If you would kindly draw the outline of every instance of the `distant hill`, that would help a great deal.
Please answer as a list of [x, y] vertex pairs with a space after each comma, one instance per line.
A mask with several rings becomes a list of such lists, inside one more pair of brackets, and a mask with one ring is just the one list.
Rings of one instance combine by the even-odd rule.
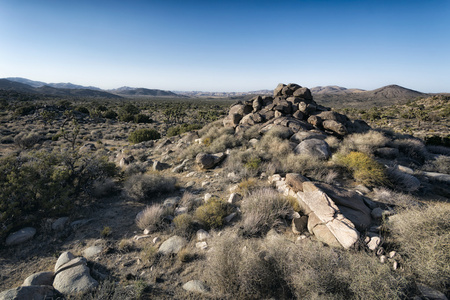
[[44, 86], [48, 86], [56, 88], [67, 89], [84, 89], [101, 90], [100, 88], [92, 86], [86, 86], [78, 85], [70, 83], [47, 83], [39, 81], [35, 81], [28, 79], [20, 77], [8, 77], [7, 80], [18, 82], [29, 85], [36, 88]]
[[269, 90], [265, 89], [267, 90], [261, 90], [245, 92], [216, 92], [194, 91], [173, 91], [178, 94], [191, 97], [198, 97], [203, 98], [201, 97], [216, 98], [232, 98], [245, 96], [252, 95], [271, 95], [273, 94], [273, 90]]
[[123, 98], [118, 95], [113, 94], [103, 91], [99, 90], [85, 89], [71, 89], [57, 88], [45, 85], [39, 87], [35, 87], [19, 82], [6, 79], [0, 79], [0, 89], [22, 93], [35, 94], [46, 96], [55, 96], [62, 97], [67, 96], [72, 97], [76, 97], [115, 98]]
[[319, 86], [310, 89], [313, 94], [316, 95], [321, 94], [340, 93], [363, 92], [366, 90], [358, 89], [348, 89], [343, 87], [335, 86]]
[[143, 96], [162, 97], [179, 97], [181, 96], [172, 92], [157, 89], [137, 88], [126, 87], [122, 87], [117, 89], [109, 90], [108, 91], [115, 94], [125, 96]]
[[396, 85], [389, 85], [374, 90], [368, 91], [356, 89], [349, 89], [333, 86], [312, 88], [311, 90], [315, 101], [325, 106], [336, 108], [348, 107], [363, 108], [367, 108], [375, 106], [384, 106], [396, 104], [403, 104], [411, 100], [414, 100], [421, 97], [426, 97], [430, 95]]

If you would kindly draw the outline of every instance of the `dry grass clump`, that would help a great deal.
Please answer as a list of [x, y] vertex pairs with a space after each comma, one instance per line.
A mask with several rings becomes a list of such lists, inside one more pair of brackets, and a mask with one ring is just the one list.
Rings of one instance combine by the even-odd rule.
[[241, 207], [243, 214], [241, 225], [241, 233], [246, 237], [264, 235], [272, 228], [281, 222], [281, 219], [287, 216], [293, 210], [287, 198], [271, 188], [264, 188], [252, 192], [244, 198]]
[[247, 195], [252, 192], [252, 191], [262, 187], [262, 185], [260, 181], [258, 181], [258, 179], [252, 177], [250, 178], [244, 179], [238, 184], [238, 188], [237, 192], [242, 195]]
[[257, 145], [256, 148], [257, 151], [265, 155], [265, 160], [269, 160], [273, 158], [277, 158], [281, 161], [285, 157], [290, 154], [293, 153], [293, 149], [291, 145], [288, 140], [283, 139], [275, 135], [268, 134], [266, 133], [261, 139]]
[[343, 166], [351, 171], [353, 174], [354, 179], [366, 185], [383, 185], [388, 182], [383, 165], [382, 165], [368, 155], [364, 153], [360, 152], [350, 152], [349, 154], [342, 156], [340, 155], [336, 157], [336, 163]]
[[327, 162], [314, 157], [309, 156], [305, 155], [299, 155], [292, 153], [281, 159], [280, 162], [281, 167], [279, 172], [289, 172], [298, 173], [313, 179], [320, 181], [324, 181], [328, 182], [334, 180], [338, 175], [338, 170], [331, 164]]
[[415, 206], [419, 206], [419, 202], [417, 198], [409, 194], [405, 194], [393, 191], [389, 189], [382, 187], [372, 189], [374, 190], [374, 199], [381, 202], [388, 204], [405, 208]]
[[274, 236], [264, 239], [240, 239], [236, 234], [228, 233], [216, 238], [207, 257], [206, 265], [203, 273], [205, 281], [211, 286], [216, 297], [223, 299], [266, 299], [270, 298], [281, 299], [400, 299], [405, 297], [404, 290], [407, 282], [391, 270], [389, 265], [380, 264], [377, 259], [363, 253], [353, 253], [324, 246], [319, 243], [307, 240], [299, 244], [295, 244], [285, 239], [281, 236]]
[[128, 196], [138, 201], [150, 200], [153, 197], [158, 193], [164, 193], [169, 192], [174, 190], [175, 188], [176, 179], [172, 177], [164, 177], [163, 175], [156, 173], [150, 174], [137, 174], [130, 177], [125, 181], [124, 185], [124, 189]]
[[398, 251], [405, 260], [405, 267], [410, 274], [419, 281], [439, 290], [449, 295], [450, 289], [450, 203], [436, 203], [428, 205], [424, 208], [416, 208], [406, 209], [398, 214], [390, 218], [388, 225], [391, 241], [397, 245]]
[[195, 218], [199, 221], [208, 229], [215, 228], [221, 228], [224, 224], [224, 218], [231, 212], [229, 206], [227, 202], [221, 199], [217, 198], [211, 198], [208, 202], [202, 205], [196, 209], [195, 214]]
[[113, 179], [109, 178], [105, 178], [103, 179], [97, 180], [93, 183], [92, 190], [92, 195], [97, 198], [101, 198], [109, 196], [116, 192], [116, 184]]
[[190, 211], [196, 206], [198, 202], [196, 201], [197, 197], [197, 196], [187, 191], [186, 190], [183, 194], [183, 195], [180, 200], [179, 206], [182, 207], [187, 207], [189, 212]]
[[39, 134], [34, 132], [29, 133], [23, 132], [21, 132], [14, 137], [14, 142], [19, 148], [24, 149], [29, 149], [31, 148], [40, 142], [40, 141], [44, 139], [42, 135]]
[[136, 224], [141, 230], [147, 229], [154, 232], [164, 227], [164, 223], [163, 221], [166, 211], [162, 205], [158, 204], [153, 204], [155, 205], [148, 206], [137, 216], [136, 220]]
[[349, 152], [354, 151], [362, 152], [369, 155], [373, 154], [374, 150], [378, 148], [383, 147], [390, 141], [383, 133], [376, 131], [368, 131], [370, 132], [352, 134], [345, 137], [340, 146], [340, 150], [339, 151], [345, 154]]

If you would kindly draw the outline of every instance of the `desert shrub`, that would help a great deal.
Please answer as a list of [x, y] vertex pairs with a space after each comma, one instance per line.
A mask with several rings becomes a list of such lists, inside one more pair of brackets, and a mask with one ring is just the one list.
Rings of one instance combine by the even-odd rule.
[[118, 245], [117, 249], [123, 253], [126, 253], [132, 251], [134, 247], [133, 244], [133, 242], [127, 239], [121, 239]]
[[191, 159], [196, 157], [196, 155], [202, 152], [204, 152], [206, 151], [206, 147], [204, 145], [196, 143], [193, 143], [181, 152], [179, 156], [181, 159], [185, 159], [187, 158]]
[[149, 116], [142, 114], [138, 114], [134, 116], [134, 122], [137, 123], [152, 123], [153, 121]]
[[12, 156], [0, 159], [0, 211], [4, 212], [0, 216], [0, 235], [20, 226], [36, 224], [42, 217], [51, 217], [69, 213], [73, 206], [73, 198], [83, 192], [87, 192], [91, 189], [95, 179], [100, 180], [106, 177], [114, 175], [109, 163], [105, 160], [96, 156], [86, 155], [81, 156], [76, 153], [66, 152], [62, 153], [43, 151], [23, 152], [18, 156]]
[[427, 161], [427, 162], [423, 167], [422, 169], [426, 171], [437, 172], [446, 174], [450, 174], [450, 156], [440, 155], [433, 160]]
[[24, 105], [17, 108], [14, 113], [15, 116], [23, 116], [31, 114], [36, 110], [36, 106], [32, 105]]
[[324, 161], [317, 158], [306, 155], [300, 155], [292, 153], [284, 157], [278, 158], [274, 158], [274, 160], [279, 162], [279, 168], [278, 172], [288, 172], [299, 173], [312, 179], [324, 181], [323, 178], [327, 176], [331, 171], [336, 170], [336, 167]]
[[81, 113], [89, 115], [90, 113], [88, 108], [84, 106], [78, 106], [74, 108], [75, 109], [73, 110]]
[[118, 115], [114, 110], [110, 109], [109, 109], [103, 113], [103, 117], [109, 119], [115, 119], [119, 116]]
[[449, 217], [450, 211], [449, 203], [429, 204], [424, 208], [413, 208], [407, 209], [390, 218], [388, 222], [388, 227], [390, 231], [391, 242], [397, 245], [397, 250], [405, 260], [405, 269], [417, 280], [441, 291], [447, 294], [450, 292], [450, 221]]
[[138, 129], [138, 130], [131, 132], [128, 139], [130, 143], [134, 144], [139, 143], [146, 141], [159, 139], [161, 137], [159, 133], [154, 129]]
[[350, 152], [349, 154], [342, 156], [338, 156], [336, 163], [341, 165], [352, 171], [354, 179], [366, 185], [378, 185], [387, 183], [387, 178], [383, 166], [375, 160], [368, 155], [364, 153], [360, 152]]
[[221, 228], [224, 224], [224, 219], [230, 212], [230, 208], [227, 202], [221, 199], [217, 198], [211, 198], [208, 202], [198, 207], [195, 212], [195, 218], [203, 224], [207, 229], [214, 228]]
[[111, 280], [106, 280], [101, 282], [98, 286], [86, 292], [75, 294], [69, 295], [64, 299], [71, 300], [89, 300], [108, 299], [112, 300], [131, 299], [141, 299], [143, 292], [142, 287], [138, 287], [138, 281], [134, 283], [135, 286], [129, 284], [126, 286]]
[[178, 235], [183, 236], [188, 238], [193, 234], [195, 229], [193, 217], [190, 215], [186, 213], [177, 216], [173, 219], [173, 223], [175, 227], [175, 233]]
[[223, 152], [230, 148], [234, 148], [240, 145], [240, 141], [234, 137], [234, 134], [227, 130], [223, 130], [223, 134], [222, 134], [218, 136], [213, 139], [212, 137], [205, 137], [205, 141], [207, 139], [211, 139], [210, 145], [208, 147], [210, 151], [214, 153], [219, 152]]
[[109, 196], [116, 192], [116, 183], [110, 178], [102, 178], [104, 179], [97, 180], [93, 182], [91, 193], [94, 197], [99, 198], [101, 198]]
[[270, 298], [283, 299], [405, 299], [404, 289], [407, 283], [403, 278], [391, 271], [389, 266], [381, 264], [374, 258], [364, 253], [354, 253], [324, 246], [318, 242], [305, 241], [300, 244], [295, 244], [280, 236], [275, 236], [268, 239], [257, 239], [243, 240], [231, 233], [226, 233], [221, 237], [215, 239], [212, 243], [212, 249], [208, 252], [204, 275], [204, 279], [211, 287], [216, 297], [228, 299], [266, 299]]
[[391, 167], [386, 169], [386, 174], [392, 188], [399, 191], [409, 192], [413, 192], [417, 191], [420, 187], [420, 182], [417, 178], [412, 175], [402, 172], [395, 167]]
[[112, 234], [112, 232], [111, 227], [107, 226], [105, 226], [100, 233], [100, 234], [103, 238], [108, 237]]
[[195, 123], [191, 124], [185, 123], [180, 125], [171, 127], [167, 130], [167, 136], [169, 137], [179, 135], [183, 133], [195, 130], [201, 129], [203, 125]]
[[24, 132], [21, 132], [14, 137], [14, 142], [19, 148], [24, 149], [29, 149], [40, 142], [42, 139], [43, 141], [43, 136], [33, 132], [28, 134]]
[[413, 162], [418, 165], [422, 165], [430, 156], [429, 152], [423, 142], [417, 139], [412, 138], [406, 139], [398, 139], [394, 141], [394, 145], [398, 147], [399, 151]]
[[238, 188], [237, 192], [241, 194], [242, 195], [247, 195], [253, 191], [261, 187], [261, 182], [260, 182], [255, 178], [252, 177], [244, 179], [242, 181], [238, 183]]
[[226, 172], [233, 172], [238, 179], [254, 177], [261, 171], [262, 161], [255, 151], [251, 149], [244, 151], [238, 149], [236, 150], [232, 150], [228, 156], [224, 167]]
[[241, 233], [245, 236], [258, 236], [263, 235], [280, 222], [280, 220], [288, 215], [293, 210], [285, 196], [272, 189], [266, 188], [264, 189], [260, 189], [252, 192], [244, 198], [241, 207], [243, 214], [241, 225]]
[[383, 133], [376, 131], [370, 131], [366, 133], [362, 133], [352, 134], [345, 137], [340, 146], [339, 151], [344, 154], [347, 154], [352, 151], [362, 152], [369, 155], [373, 154], [374, 150], [378, 148], [383, 147], [390, 141]]
[[281, 161], [289, 154], [293, 153], [293, 149], [288, 140], [283, 139], [275, 135], [265, 134], [261, 139], [257, 145], [255, 150], [257, 150], [265, 155], [264, 160], [271, 160], [272, 158], [276, 158]]
[[130, 177], [125, 181], [124, 185], [124, 189], [128, 196], [138, 201], [142, 201], [149, 200], [157, 194], [160, 193], [164, 193], [172, 191], [175, 189], [175, 185], [176, 179], [172, 177], [165, 177], [158, 173], [154, 173], [150, 174], [137, 174]]
[[164, 223], [163, 221], [166, 211], [162, 205], [158, 204], [154, 204], [147, 207], [140, 213], [136, 219], [136, 224], [141, 230], [147, 229], [153, 232], [157, 231], [164, 227]]
[[147, 244], [140, 252], [140, 256], [144, 263], [145, 264], [152, 265], [155, 261], [158, 255], [158, 249], [156, 246], [149, 244]]

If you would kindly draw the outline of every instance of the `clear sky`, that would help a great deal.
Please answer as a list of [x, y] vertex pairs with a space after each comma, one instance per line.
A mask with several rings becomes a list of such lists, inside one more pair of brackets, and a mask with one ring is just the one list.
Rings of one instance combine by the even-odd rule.
[[348, 0], [336, 1], [314, 0], [280, 1], [211, 0], [207, 1], [171, 0], [150, 1], [76, 0], [0, 0], [0, 77], [19, 77], [48, 82], [69, 82], [108, 89], [123, 86], [141, 87], [171, 90], [244, 91], [275, 88], [278, 83], [294, 82], [303, 86], [336, 85], [352, 88], [374, 89], [389, 84], [397, 84], [424, 92], [450, 92], [450, 0]]

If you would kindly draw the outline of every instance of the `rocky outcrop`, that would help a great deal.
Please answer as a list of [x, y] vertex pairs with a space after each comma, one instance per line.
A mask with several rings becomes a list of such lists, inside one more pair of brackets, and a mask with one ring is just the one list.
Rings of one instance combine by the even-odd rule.
[[8, 290], [0, 293], [0, 300], [33, 300], [52, 299], [55, 294], [53, 289], [51, 286], [43, 285], [36, 285], [32, 286], [21, 286], [17, 288]]
[[[355, 192], [337, 188], [327, 184], [312, 182], [300, 174], [288, 173], [285, 179], [278, 175], [274, 175], [269, 178], [269, 182], [275, 184], [278, 190], [287, 196], [295, 197], [303, 212], [307, 216], [307, 220], [303, 217], [293, 219], [292, 226], [294, 233], [301, 233], [305, 225], [308, 231], [312, 234], [319, 240], [331, 246], [348, 249], [352, 247], [360, 238], [360, 233], [369, 228], [372, 222], [371, 213], [371, 209], [367, 207], [362, 196]], [[373, 242], [368, 248], [375, 250], [381, 244], [379, 240], [375, 246], [371, 245], [377, 241], [374, 235]]]
[[[291, 129], [295, 132], [315, 129], [321, 132], [339, 136], [343, 136], [349, 133], [362, 132], [371, 128], [363, 121], [358, 120], [353, 122], [343, 115], [333, 111], [329, 108], [319, 105], [314, 101], [310, 90], [297, 84], [279, 84], [274, 90], [273, 96], [258, 96], [247, 101], [242, 102], [238, 102], [230, 108], [229, 114], [224, 118], [223, 123], [225, 127], [230, 127], [235, 128], [236, 133], [255, 125], [263, 128], [271, 124], [278, 124]], [[279, 118], [283, 120], [281, 125]]]

